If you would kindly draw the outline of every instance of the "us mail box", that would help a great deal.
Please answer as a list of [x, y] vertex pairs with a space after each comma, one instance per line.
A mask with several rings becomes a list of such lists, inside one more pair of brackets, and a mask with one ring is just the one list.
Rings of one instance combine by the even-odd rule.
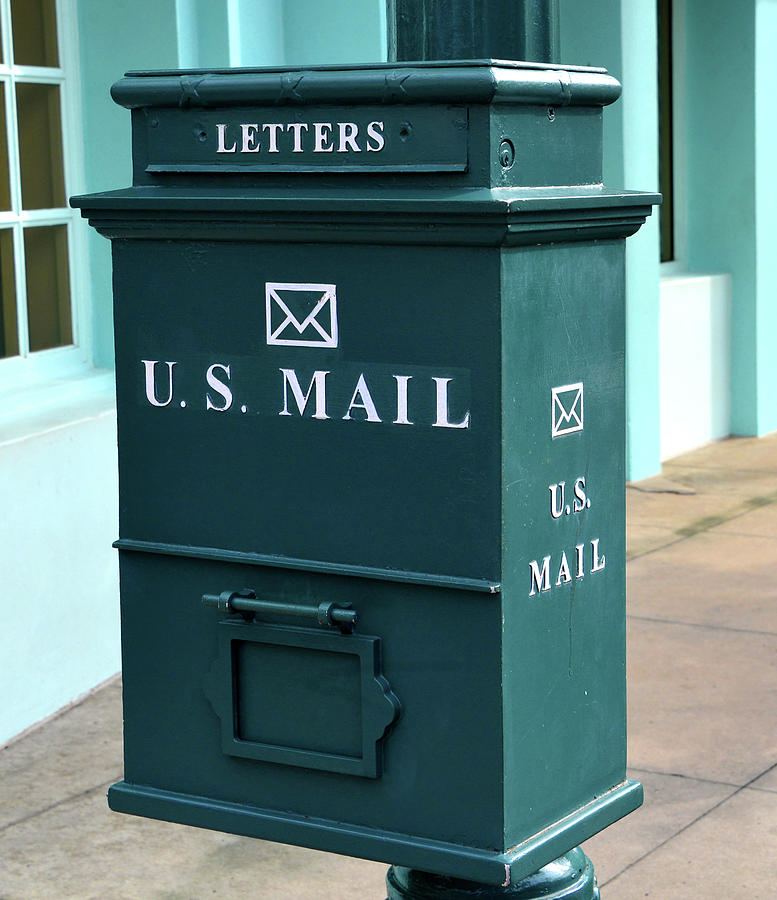
[[602, 70], [523, 64], [450, 64], [319, 69], [132, 73], [113, 86], [114, 100], [132, 110], [134, 178], [130, 188], [73, 200], [113, 246], [120, 483], [120, 532], [126, 776], [108, 794], [115, 810], [360, 856], [496, 885], [518, 881], [639, 805], [642, 788], [625, 776], [624, 567], [624, 239], [640, 227], [655, 196], [606, 190], [601, 183], [601, 108], [618, 97], [619, 85]]

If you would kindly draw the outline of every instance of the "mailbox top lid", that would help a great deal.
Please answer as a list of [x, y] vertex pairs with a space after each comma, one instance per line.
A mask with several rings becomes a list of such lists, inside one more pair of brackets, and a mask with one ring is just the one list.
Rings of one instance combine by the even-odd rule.
[[300, 105], [330, 103], [346, 104], [489, 103], [553, 106], [603, 106], [614, 102], [621, 93], [621, 84], [602, 68], [497, 60], [464, 60], [456, 61], [285, 68], [131, 71], [113, 85], [111, 92], [114, 101], [127, 108], [154, 107], [215, 107], [239, 105]]

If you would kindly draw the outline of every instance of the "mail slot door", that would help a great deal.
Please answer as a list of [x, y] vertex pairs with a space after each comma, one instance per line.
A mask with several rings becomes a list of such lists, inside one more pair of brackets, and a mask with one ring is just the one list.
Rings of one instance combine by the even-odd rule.
[[[412, 842], [429, 842], [441, 859], [456, 846], [475, 846], [485, 858], [502, 839], [500, 655], [501, 603], [494, 593], [243, 564], [125, 549], [121, 553], [124, 679], [134, 687], [125, 693], [125, 781], [110, 790], [111, 807], [257, 836], [311, 845], [347, 853], [356, 849], [378, 860], [407, 849]], [[324, 606], [354, 614], [328, 625]], [[461, 744], [476, 725], [480, 738], [472, 747]], [[476, 654], [477, 667], [460, 662]]]

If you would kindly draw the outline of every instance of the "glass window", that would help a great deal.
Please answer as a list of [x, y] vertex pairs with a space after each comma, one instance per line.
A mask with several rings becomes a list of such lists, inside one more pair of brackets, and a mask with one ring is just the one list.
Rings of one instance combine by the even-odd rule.
[[24, 231], [27, 307], [30, 352], [70, 344], [72, 340], [66, 225], [27, 227]]
[[5, 104], [5, 96], [4, 91], [0, 90], [0, 211], [8, 211], [12, 210], [11, 194], [9, 172], [9, 160], [7, 136], [7, 124]]
[[13, 233], [10, 229], [1, 229], [0, 234], [0, 313], [0, 357], [10, 357], [19, 355], [16, 293], [15, 284]]
[[0, 301], [3, 307], [0, 322], [0, 357], [22, 356], [72, 344], [74, 331], [72, 292], [70, 284], [69, 242], [74, 213], [67, 207], [67, 188], [63, 142], [62, 100], [66, 82], [58, 45], [57, 0], [0, 0], [0, 29], [2, 53], [0, 64]]
[[59, 85], [28, 83], [17, 83], [16, 87], [22, 203], [23, 210], [60, 207], [65, 207], [62, 140], [60, 117], [60, 90]]
[[44, 67], [59, 67], [58, 54], [55, 0], [11, 0], [10, 6], [14, 52], [14, 61], [16, 65]]

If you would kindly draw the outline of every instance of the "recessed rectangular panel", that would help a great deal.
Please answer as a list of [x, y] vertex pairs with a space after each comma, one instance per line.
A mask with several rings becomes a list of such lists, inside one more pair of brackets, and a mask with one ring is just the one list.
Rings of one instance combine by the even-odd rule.
[[[156, 109], [146, 120], [148, 149], [147, 172], [371, 172], [443, 172], [466, 171], [468, 163], [468, 121], [466, 108], [415, 105], [391, 108], [380, 106], [298, 108], [294, 107], [198, 109], [194, 117], [189, 110]], [[197, 93], [193, 78], [189, 89]]]
[[236, 737], [242, 741], [283, 746], [324, 753], [360, 757], [362, 751], [360, 659], [357, 655], [297, 647], [281, 646], [237, 640], [232, 642], [236, 713], [235, 718]]
[[380, 637], [338, 633], [318, 627], [296, 628], [244, 621], [238, 616], [219, 622], [220, 651], [206, 680], [208, 698], [221, 723], [221, 751], [227, 756], [378, 779], [381, 775], [382, 740], [399, 714], [399, 703], [381, 672]]

